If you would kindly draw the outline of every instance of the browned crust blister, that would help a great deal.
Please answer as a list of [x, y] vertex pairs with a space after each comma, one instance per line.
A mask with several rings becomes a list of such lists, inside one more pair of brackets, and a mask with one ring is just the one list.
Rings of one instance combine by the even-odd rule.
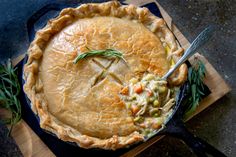
[[[169, 47], [171, 51], [171, 56], [176, 63], [184, 50], [178, 46], [173, 35], [167, 27], [163, 19], [157, 17], [150, 13], [150, 11], [146, 8], [140, 8], [133, 5], [122, 5], [116, 1], [111, 2], [96, 4], [84, 4], [76, 8], [67, 8], [62, 10], [58, 17], [49, 21], [45, 27], [37, 32], [35, 38], [30, 45], [28, 52], [28, 60], [24, 68], [24, 77], [26, 82], [23, 89], [31, 101], [32, 105], [32, 109], [40, 118], [40, 125], [42, 128], [54, 133], [62, 140], [74, 142], [85, 148], [91, 148], [95, 147], [105, 149], [117, 149], [143, 140], [143, 136], [136, 131], [127, 136], [120, 137], [116, 135], [107, 139], [102, 139], [81, 134], [76, 130], [62, 123], [47, 111], [47, 104], [43, 92], [43, 84], [36, 79], [38, 74], [40, 61], [42, 57], [45, 48], [50, 39], [64, 28], [79, 19], [97, 16], [112, 16], [120, 18], [125, 18], [137, 21], [141, 23], [165, 42]], [[186, 65], [182, 65], [173, 77], [168, 81], [174, 85], [179, 85], [186, 79], [187, 73], [187, 69]]]

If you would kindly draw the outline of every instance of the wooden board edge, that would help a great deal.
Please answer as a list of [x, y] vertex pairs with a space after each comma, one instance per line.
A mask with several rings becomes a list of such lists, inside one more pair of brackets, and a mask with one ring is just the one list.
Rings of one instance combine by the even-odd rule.
[[[34, 132], [28, 125], [24, 120], [21, 120], [13, 129], [11, 134], [14, 139], [16, 143], [20, 149], [24, 157], [51, 157], [55, 156], [50, 150], [43, 142]], [[24, 134], [24, 136], [21, 135], [20, 132]], [[20, 130], [22, 131], [19, 131]], [[26, 138], [27, 137], [29, 138]], [[35, 147], [36, 146], [38, 147]]]
[[12, 65], [15, 66], [21, 61], [23, 60], [26, 54], [22, 54], [16, 57], [17, 58], [12, 59]]

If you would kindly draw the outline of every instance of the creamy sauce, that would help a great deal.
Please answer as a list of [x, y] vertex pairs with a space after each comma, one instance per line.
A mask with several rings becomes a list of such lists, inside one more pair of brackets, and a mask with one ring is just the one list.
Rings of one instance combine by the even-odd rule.
[[127, 86], [124, 87], [120, 92], [122, 100], [124, 101], [127, 109], [131, 110], [132, 114], [134, 117], [134, 123], [140, 128], [140, 132], [146, 136], [150, 135], [156, 130], [160, 129], [163, 125], [166, 119], [170, 114], [175, 103], [175, 90], [173, 87], [172, 89], [167, 87], [167, 83], [165, 80], [161, 80], [159, 77], [149, 73], [150, 74], [146, 74], [141, 78], [132, 78]]

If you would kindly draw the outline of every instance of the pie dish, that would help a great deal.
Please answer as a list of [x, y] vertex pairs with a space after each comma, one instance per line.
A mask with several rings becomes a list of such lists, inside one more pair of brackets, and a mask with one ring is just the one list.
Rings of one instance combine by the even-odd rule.
[[[163, 19], [156, 17], [146, 8], [140, 8], [133, 5], [122, 5], [116, 1], [97, 4], [93, 3], [84, 4], [76, 8], [67, 8], [62, 10], [58, 17], [49, 21], [45, 27], [38, 31], [28, 50], [28, 60], [24, 67], [24, 80], [25, 78], [24, 90], [31, 102], [33, 112], [39, 116], [41, 128], [53, 133], [63, 140], [77, 143], [80, 147], [87, 148], [118, 149], [143, 140], [145, 135], [140, 132], [140, 127], [135, 124], [132, 112], [127, 108], [126, 103], [122, 97], [121, 93], [125, 86], [129, 85], [130, 80], [134, 78], [141, 78], [148, 73], [160, 77], [164, 75], [183, 53], [183, 49], [178, 46], [173, 35], [166, 25]], [[80, 54], [86, 53], [88, 47], [95, 50], [108, 49], [112, 48], [122, 53], [125, 61], [115, 58], [109, 58], [96, 56], [84, 59], [75, 64], [73, 62], [76, 56]], [[185, 81], [187, 76], [187, 67], [184, 63], [168, 80], [168, 86], [174, 87], [179, 85]], [[104, 77], [99, 77], [105, 73]]]

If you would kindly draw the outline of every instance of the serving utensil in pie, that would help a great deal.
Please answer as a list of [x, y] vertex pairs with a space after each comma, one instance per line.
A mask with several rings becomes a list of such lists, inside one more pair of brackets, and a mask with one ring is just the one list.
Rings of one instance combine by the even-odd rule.
[[195, 39], [190, 45], [188, 49], [186, 50], [184, 54], [174, 66], [161, 78], [165, 80], [177, 69], [177, 68], [184, 63], [199, 50], [202, 46], [206, 44], [212, 36], [214, 32], [214, 27], [212, 26], [208, 26], [210, 27], [205, 28]]

